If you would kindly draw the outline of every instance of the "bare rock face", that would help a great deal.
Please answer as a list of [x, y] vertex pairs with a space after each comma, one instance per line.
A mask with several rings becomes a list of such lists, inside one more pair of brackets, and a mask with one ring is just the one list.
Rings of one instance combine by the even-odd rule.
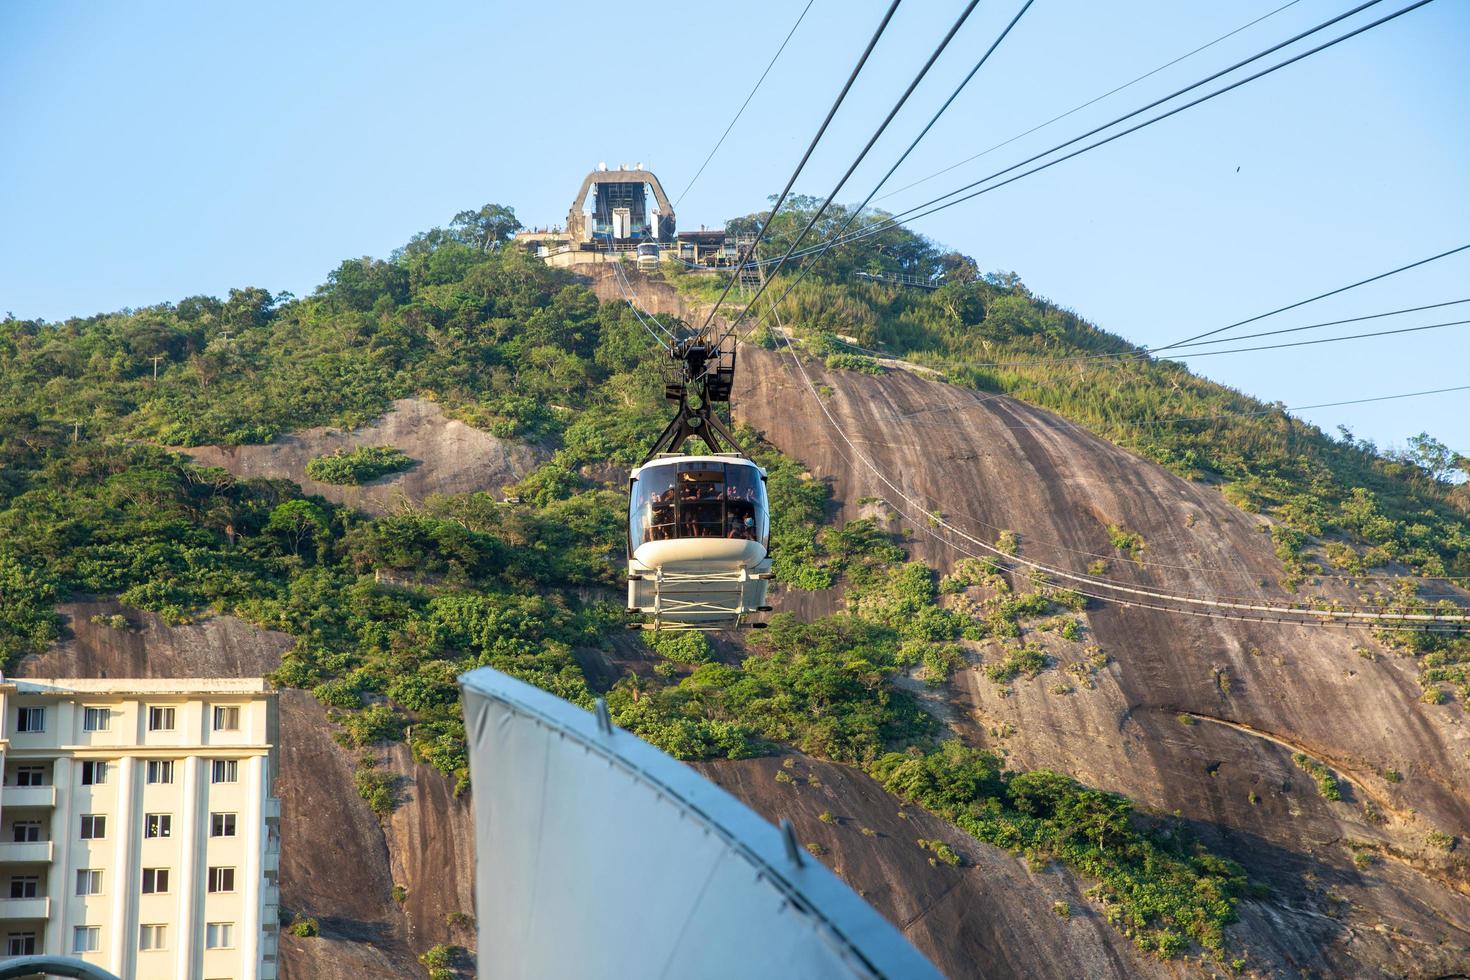
[[[1285, 972], [1336, 975], [1437, 975], [1470, 972], [1470, 878], [1463, 837], [1470, 828], [1470, 728], [1460, 705], [1423, 705], [1412, 660], [1395, 657], [1363, 632], [1211, 619], [1094, 602], [1086, 615], [1087, 637], [1109, 660], [1086, 684], [1064, 668], [1082, 658], [1078, 646], [1039, 636], [1057, 665], [1034, 678], [997, 686], [976, 669], [958, 672], [951, 687], [952, 727], [966, 741], [1003, 751], [1018, 768], [1050, 767], [1186, 819], [1205, 842], [1240, 861], [1274, 896], [1243, 911], [1242, 935], [1249, 947]], [[1282, 570], [1260, 519], [1232, 507], [1212, 488], [1191, 484], [1049, 413], [1008, 398], [971, 392], [899, 371], [880, 377], [807, 365], [831, 423], [787, 355], [746, 348], [735, 398], [741, 420], [832, 484], [843, 520], [863, 516], [862, 498], [877, 495], [919, 520], [888, 526], [912, 531], [912, 555], [945, 569], [973, 546], [944, 543], [919, 511], [935, 512], [984, 542], [1009, 529], [1019, 536], [1021, 556], [1081, 573], [1094, 561], [1106, 561], [1108, 578], [1176, 592], [1280, 601]], [[1324, 800], [1312, 777], [1292, 760], [1296, 752], [1329, 767], [1340, 777], [1342, 801]], [[1108, 529], [1114, 523], [1143, 536], [1142, 564], [1129, 563], [1111, 547]], [[1351, 598], [1345, 582], [1324, 581], [1317, 592]], [[788, 593], [778, 600], [821, 603]], [[980, 645], [976, 659], [999, 655]]]
[[[300, 484], [305, 492], [379, 516], [401, 504], [420, 505], [429, 495], [485, 491], [498, 493], [503, 486], [516, 482], [550, 456], [548, 452], [514, 440], [504, 440], [445, 416], [439, 404], [420, 398], [395, 400], [391, 411], [373, 424], [349, 431], [326, 427], [307, 429], [287, 435], [269, 444], [230, 447], [204, 446], [182, 450], [199, 464], [223, 467], [239, 478], [285, 478]], [[410, 469], [381, 477], [360, 486], [340, 486], [313, 481], [306, 476], [305, 465], [315, 457], [365, 446], [394, 446], [418, 461]]]
[[[1074, 876], [1055, 868], [1032, 873], [1022, 859], [980, 842], [918, 808], [906, 807], [866, 776], [847, 767], [798, 756], [696, 764], [695, 768], [772, 821], [791, 819], [799, 841], [820, 851], [818, 859], [840, 875], [949, 977], [1108, 978], [1170, 977], [1175, 971], [1139, 952], [1103, 919]], [[944, 841], [962, 858], [960, 867], [931, 861], [932, 853], [916, 844], [918, 839]], [[791, 781], [777, 781], [776, 773], [785, 772]]]
[[[320, 937], [298, 938], [283, 932], [280, 945], [283, 977], [341, 980], [422, 975], [416, 954], [439, 942], [474, 947], [473, 930], [448, 918], [450, 912], [472, 913], [473, 850], [468, 797], [457, 799], [439, 772], [411, 763], [403, 745], [389, 750], [388, 767], [401, 775], [399, 808], [382, 823], [354, 789], [354, 756], [336, 742], [324, 708], [307, 692], [288, 689], [279, 692], [280, 746], [276, 792], [282, 802], [281, 904], [288, 910], [319, 919]], [[295, 640], [284, 634], [258, 629], [231, 617], [216, 617], [195, 625], [170, 627], [151, 614], [124, 608], [114, 601], [68, 603], [59, 609], [68, 620], [70, 637], [22, 665], [22, 676], [85, 677], [210, 677], [259, 676], [274, 669]], [[124, 614], [131, 626], [121, 630], [90, 619]], [[401, 905], [392, 897], [395, 884], [409, 889]]]
[[660, 278], [652, 278], [630, 269], [625, 271], [626, 283], [611, 262], [595, 265], [578, 267], [577, 272], [601, 302], [627, 303], [630, 294], [635, 297], [639, 309], [647, 315], [659, 317], [667, 315], [689, 320], [693, 318], [694, 308], [674, 286]]

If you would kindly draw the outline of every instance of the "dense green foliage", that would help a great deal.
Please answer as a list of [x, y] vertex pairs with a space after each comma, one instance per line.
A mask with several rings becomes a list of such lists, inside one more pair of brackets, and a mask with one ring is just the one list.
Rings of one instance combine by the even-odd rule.
[[1167, 957], [1184, 950], [1186, 937], [1215, 952], [1223, 948], [1223, 927], [1234, 920], [1236, 901], [1246, 893], [1246, 882], [1238, 866], [1210, 854], [1178, 833], [1157, 828], [1139, 829], [1145, 822], [1124, 798], [1084, 787], [1066, 776], [1045, 770], [1022, 773], [1004, 772], [999, 757], [949, 741], [927, 753], [915, 750], [882, 756], [871, 769], [887, 790], [940, 816], [981, 840], [1025, 854], [1034, 864], [1058, 859], [1098, 882], [1092, 891], [1110, 920], [1143, 947]]
[[414, 461], [408, 454], [395, 447], [364, 446], [350, 451], [343, 449], [329, 455], [318, 457], [309, 461], [305, 468], [306, 475], [313, 480], [338, 485], [357, 485], [387, 474], [402, 471], [413, 465]]

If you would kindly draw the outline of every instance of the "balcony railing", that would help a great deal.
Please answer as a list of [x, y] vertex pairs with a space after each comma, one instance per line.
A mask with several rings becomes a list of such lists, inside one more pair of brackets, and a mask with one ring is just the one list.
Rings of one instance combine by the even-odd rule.
[[52, 841], [38, 841], [34, 842], [0, 842], [0, 863], [37, 862], [48, 863], [52, 860], [53, 846]]
[[49, 918], [50, 897], [37, 897], [35, 898], [0, 898], [0, 922], [12, 922], [20, 920], [37, 919], [45, 919]]
[[279, 867], [280, 855], [278, 850], [268, 849], [263, 856], [263, 873], [270, 876], [276, 876], [279, 872]]
[[0, 807], [8, 808], [31, 807], [54, 807], [56, 802], [56, 786], [6, 786], [0, 789]]
[[278, 822], [281, 815], [281, 803], [279, 799], [269, 797], [264, 800], [264, 819], [268, 822]]

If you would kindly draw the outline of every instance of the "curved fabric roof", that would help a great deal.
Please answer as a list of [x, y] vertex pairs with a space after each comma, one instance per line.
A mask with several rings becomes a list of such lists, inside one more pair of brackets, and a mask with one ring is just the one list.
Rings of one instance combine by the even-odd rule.
[[790, 838], [700, 774], [598, 716], [488, 667], [461, 676], [474, 792], [477, 855], [476, 890], [480, 977], [677, 978], [795, 977], [810, 978], [936, 978], [940, 976], [897, 930]]

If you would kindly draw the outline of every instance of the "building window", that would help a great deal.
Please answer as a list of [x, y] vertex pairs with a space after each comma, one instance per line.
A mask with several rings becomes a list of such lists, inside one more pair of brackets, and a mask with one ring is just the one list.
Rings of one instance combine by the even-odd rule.
[[87, 732], [104, 732], [110, 730], [111, 709], [106, 707], [84, 707], [83, 712], [83, 730]]
[[239, 764], [237, 760], [213, 760], [211, 768], [211, 783], [234, 783], [238, 781], [238, 768]]
[[46, 785], [45, 778], [46, 774], [44, 766], [20, 766], [15, 770], [16, 786], [41, 786]]
[[161, 950], [166, 948], [166, 924], [142, 924], [140, 928], [140, 950], [145, 951]]
[[103, 874], [102, 870], [88, 869], [77, 869], [76, 894], [80, 896], [90, 896], [102, 894], [102, 886]]
[[162, 813], [147, 813], [145, 819], [144, 838], [171, 838], [171, 815]]
[[84, 840], [104, 839], [106, 835], [106, 816], [98, 814], [82, 814], [81, 819], [81, 829], [80, 838]]
[[99, 785], [107, 783], [108, 763], [104, 761], [84, 760], [81, 766], [81, 781], [83, 785]]
[[34, 733], [45, 732], [45, 707], [20, 707], [18, 711], [17, 726], [17, 733]]
[[39, 878], [33, 875], [14, 875], [10, 879], [9, 897], [13, 899], [28, 899], [37, 897]]
[[163, 894], [169, 892], [169, 869], [163, 868], [144, 868], [142, 872], [142, 894]]
[[208, 872], [208, 882], [207, 889], [209, 893], [227, 893], [235, 891], [235, 867], [209, 867]]
[[32, 932], [14, 932], [7, 935], [7, 956], [24, 956], [36, 954], [36, 934]]
[[41, 821], [16, 821], [13, 825], [13, 841], [18, 843], [35, 842], [40, 841]]
[[172, 707], [159, 707], [155, 706], [148, 709], [148, 728], [149, 732], [166, 731], [173, 731], [175, 727], [175, 721], [176, 709]]
[[240, 711], [239, 706], [214, 706], [213, 711], [213, 730], [218, 731], [239, 731]]
[[96, 952], [100, 950], [100, 926], [75, 926], [73, 936], [72, 952], [77, 953]]
[[148, 760], [146, 770], [146, 782], [150, 784], [170, 783], [174, 782], [174, 760]]
[[233, 923], [216, 922], [207, 924], [206, 933], [206, 949], [212, 949], [233, 948]]
[[210, 837], [236, 837], [236, 813], [214, 812], [211, 817]]

